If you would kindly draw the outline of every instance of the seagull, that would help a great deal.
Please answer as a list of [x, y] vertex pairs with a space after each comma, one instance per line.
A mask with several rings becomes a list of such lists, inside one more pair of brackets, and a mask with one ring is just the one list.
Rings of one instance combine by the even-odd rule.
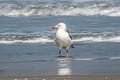
[[56, 44], [59, 48], [59, 56], [61, 56], [61, 49], [64, 48], [66, 49], [66, 57], [69, 57], [68, 52], [69, 47], [70, 48], [74, 48], [74, 45], [73, 44], [71, 35], [69, 34], [65, 23], [58, 23], [57, 25], [53, 26], [52, 25], [52, 29], [57, 29], [56, 33], [56, 37], [55, 40]]

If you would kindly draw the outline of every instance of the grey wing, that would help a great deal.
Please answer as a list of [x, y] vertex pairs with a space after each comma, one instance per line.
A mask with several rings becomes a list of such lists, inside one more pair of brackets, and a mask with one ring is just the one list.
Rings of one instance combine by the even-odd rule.
[[69, 34], [69, 30], [67, 30], [68, 33], [71, 40], [72, 40], [72, 36]]
[[70, 39], [72, 40], [72, 36], [69, 34]]
[[69, 34], [69, 30], [67, 30], [68, 33], [71, 40], [72, 40], [72, 36]]
[[[75, 48], [73, 44], [72, 43], [71, 48]], [[72, 40], [72, 36], [69, 34], [70, 39]]]

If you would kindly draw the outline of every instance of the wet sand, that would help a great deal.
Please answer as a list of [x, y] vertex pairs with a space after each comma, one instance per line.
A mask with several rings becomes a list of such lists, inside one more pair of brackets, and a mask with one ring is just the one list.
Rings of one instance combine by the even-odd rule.
[[120, 76], [119, 75], [113, 76], [72, 76], [74, 75], [70, 76], [71, 75], [67, 76], [38, 76], [34, 77], [36, 76], [30, 77], [24, 77], [26, 76], [22, 77], [10, 77], [4, 78], [0, 78], [0, 80], [120, 80]]

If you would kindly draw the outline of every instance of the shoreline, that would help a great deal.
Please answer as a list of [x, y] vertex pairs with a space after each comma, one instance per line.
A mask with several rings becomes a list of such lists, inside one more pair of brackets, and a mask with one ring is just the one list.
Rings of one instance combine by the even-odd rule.
[[16, 77], [6, 77], [0, 78], [0, 80], [120, 80], [120, 76], [118, 75], [112, 75], [106, 76], [108, 75], [57, 75], [53, 76], [47, 75], [49, 76], [30, 76]]

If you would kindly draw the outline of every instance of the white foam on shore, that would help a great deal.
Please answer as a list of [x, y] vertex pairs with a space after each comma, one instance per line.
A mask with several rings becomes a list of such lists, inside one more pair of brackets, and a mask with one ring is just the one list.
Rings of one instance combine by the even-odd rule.
[[82, 38], [73, 40], [73, 42], [120, 42], [120, 37], [107, 38], [99, 37], [95, 38], [97, 37], [84, 37]]
[[[1, 33], [0, 36], [0, 44], [8, 44], [23, 43], [39, 43], [43, 44], [47, 43], [54, 42], [55, 36], [51, 35], [54, 33], [46, 34], [47, 35], [38, 33], [37, 34], [35, 33], [26, 34], [28, 33], [24, 34], [26, 33]], [[120, 43], [120, 33], [107, 33], [101, 32], [103, 33], [73, 33], [72, 35], [73, 41], [72, 39], [73, 43], [82, 42], [113, 42]]]
[[73, 59], [73, 61], [90, 61], [95, 59], [93, 58], [75, 58], [77, 59]]
[[100, 57], [102, 58], [96, 57], [98, 58], [76, 58], [71, 60], [76, 61], [86, 61], [99, 60], [112, 60], [115, 59], [113, 60], [120, 59], [120, 57]]
[[46, 38], [35, 38], [37, 39], [25, 40], [11, 40], [13, 41], [6, 40], [2, 40], [1, 39], [0, 44], [8, 44], [21, 43], [39, 43], [44, 44], [49, 42], [53, 42], [54, 41]]
[[[19, 40], [15, 39], [11, 40], [7, 39], [9, 40], [3, 40], [5, 39], [0, 40], [0, 44], [9, 44], [22, 43], [39, 43], [43, 44], [47, 43], [54, 42], [54, 39], [45, 38], [39, 37], [41, 38], [36, 38], [24, 40], [20, 40], [19, 38]], [[99, 37], [98, 38], [92, 37], [82, 37], [84, 38], [74, 39], [73, 40], [74, 44], [76, 42], [114, 42], [119, 43], [120, 41], [120, 37], [109, 38], [105, 38]]]
[[120, 57], [112, 57], [109, 59], [120, 59]]
[[94, 58], [96, 57], [92, 58], [71, 58], [73, 57], [67, 58], [65, 56], [61, 58], [60, 57], [57, 59], [53, 58], [55, 59], [43, 59], [37, 60], [23, 61], [0, 61], [0, 63], [21, 63], [34, 62], [38, 62], [51, 61], [57, 61], [65, 63], [69, 62], [78, 61], [94, 61], [98, 60], [96, 61], [101, 60], [115, 60], [120, 59], [120, 57], [98, 57]]

